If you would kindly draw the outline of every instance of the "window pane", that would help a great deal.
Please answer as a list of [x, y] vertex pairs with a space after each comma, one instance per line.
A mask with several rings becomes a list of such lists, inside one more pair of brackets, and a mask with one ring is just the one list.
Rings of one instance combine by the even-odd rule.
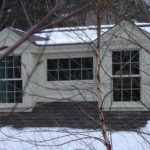
[[139, 63], [132, 63], [131, 66], [131, 73], [134, 74], [139, 74]]
[[15, 98], [16, 102], [17, 103], [21, 103], [22, 101], [22, 92], [15, 92], [15, 96], [16, 100]]
[[122, 78], [123, 84], [123, 89], [128, 89], [126, 88], [130, 89], [131, 87], [131, 78], [129, 77], [124, 77], [126, 78]]
[[58, 69], [57, 63], [57, 59], [49, 59], [48, 61], [47, 59], [47, 64], [48, 70], [54, 70]]
[[132, 90], [132, 101], [140, 101], [140, 90]]
[[6, 82], [4, 81], [0, 81], [0, 91], [6, 91]]
[[123, 101], [131, 101], [131, 90], [123, 90]]
[[19, 56], [14, 56], [14, 67], [20, 67], [21, 65], [21, 57]]
[[0, 68], [0, 79], [4, 79], [5, 77], [5, 68]]
[[48, 81], [53, 81], [58, 80], [58, 72], [56, 71], [48, 71], [47, 77]]
[[82, 68], [93, 68], [93, 58], [91, 57], [89, 58], [82, 58]]
[[0, 67], [5, 67], [5, 62], [4, 61], [0, 61]]
[[121, 101], [121, 90], [114, 90], [113, 93], [113, 100], [116, 101]]
[[69, 70], [62, 70], [64, 71], [59, 71], [59, 80], [69, 80]]
[[10, 103], [14, 103], [14, 92], [7, 92], [7, 102]]
[[[9, 79], [5, 81], [0, 81], [0, 103], [14, 103], [15, 101], [15, 95], [14, 95], [17, 90], [20, 92], [21, 92], [22, 88], [22, 82], [21, 80], [17, 81], [16, 78], [21, 78], [21, 57], [19, 56], [6, 56], [4, 61], [0, 64], [0, 78], [3, 79], [1, 78], [5, 79]], [[3, 66], [5, 67], [2, 67]]]
[[6, 68], [6, 78], [13, 78], [13, 68]]
[[130, 60], [130, 51], [124, 51], [120, 52], [122, 53], [122, 62], [129, 62]]
[[112, 60], [113, 64], [115, 62], [121, 62], [121, 53], [118, 51], [114, 52], [112, 52]]
[[0, 90], [0, 103], [6, 103], [6, 92], [1, 92]]
[[14, 68], [14, 78], [21, 78], [21, 68]]
[[[125, 51], [119, 52], [117, 51], [112, 53], [112, 74], [114, 75], [118, 75], [118, 77], [113, 78], [113, 97], [114, 101], [119, 101], [119, 98], [120, 98], [121, 101], [132, 101], [140, 100], [140, 77], [134, 77], [133, 75], [139, 75], [140, 71], [139, 70], [139, 51], [135, 50], [136, 51]], [[132, 75], [133, 77], [129, 77]], [[117, 96], [120, 97], [118, 98], [117, 98]]]
[[87, 70], [82, 70], [82, 80], [88, 80], [93, 79], [93, 69], [85, 69]]
[[126, 63], [122, 64], [122, 74], [125, 75], [129, 75], [130, 73], [130, 67], [129, 63]]
[[121, 89], [121, 78], [113, 78], [113, 89]]
[[73, 58], [75, 59], [71, 59], [71, 69], [80, 69], [81, 67], [81, 58]]
[[131, 51], [131, 62], [139, 62], [139, 51]]
[[113, 68], [112, 69], [113, 75], [120, 75], [121, 73], [121, 64], [113, 64]]
[[140, 88], [140, 78], [139, 77], [136, 77], [132, 78], [132, 88]]
[[7, 56], [6, 59], [6, 67], [13, 67], [13, 56]]
[[69, 59], [59, 59], [59, 69], [69, 69]]
[[81, 70], [71, 70], [71, 80], [81, 80]]
[[15, 84], [14, 83], [16, 82], [12, 81], [7, 81], [7, 87], [8, 91], [15, 91]]
[[15, 81], [15, 91], [22, 91], [22, 81]]

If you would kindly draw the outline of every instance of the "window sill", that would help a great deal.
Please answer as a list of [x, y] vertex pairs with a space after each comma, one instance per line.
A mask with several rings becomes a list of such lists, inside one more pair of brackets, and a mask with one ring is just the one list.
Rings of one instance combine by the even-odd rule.
[[27, 107], [22, 103], [0, 103], [0, 112], [12, 112], [10, 111], [15, 112], [28, 112], [32, 111], [32, 107]]
[[139, 102], [113, 102], [112, 106], [108, 108], [109, 107], [105, 107], [104, 110], [107, 111], [149, 111], [146, 107]]

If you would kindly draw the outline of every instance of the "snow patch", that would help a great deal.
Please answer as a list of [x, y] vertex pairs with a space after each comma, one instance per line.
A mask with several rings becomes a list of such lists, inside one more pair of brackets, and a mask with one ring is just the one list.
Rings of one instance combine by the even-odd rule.
[[[0, 149], [3, 150], [12, 150], [10, 149], [17, 150], [25, 149], [34, 150], [87, 150], [105, 150], [105, 147], [103, 143], [102, 136], [100, 130], [89, 130], [65, 128], [27, 128], [20, 130], [16, 130], [12, 128], [8, 127], [4, 127], [0, 129]], [[111, 139], [112, 145], [114, 150], [149, 150], [150, 148], [150, 143], [149, 145], [150, 137], [150, 121], [148, 121], [147, 125], [143, 128], [140, 129], [135, 132], [129, 132], [125, 131], [117, 132], [108, 132], [109, 138]]]

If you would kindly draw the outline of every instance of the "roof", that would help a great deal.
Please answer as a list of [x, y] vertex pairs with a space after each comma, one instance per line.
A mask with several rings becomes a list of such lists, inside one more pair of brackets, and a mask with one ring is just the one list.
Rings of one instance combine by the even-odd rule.
[[[42, 32], [35, 34], [36, 35], [42, 37], [48, 38], [50, 40], [44, 41], [36, 41], [34, 42], [38, 45], [50, 45], [67, 44], [85, 43], [89, 43], [93, 41], [97, 38], [96, 27], [97, 26], [87, 26], [85, 27], [75, 27], [59, 28], [47, 29], [42, 31]], [[102, 26], [101, 34], [102, 34], [108, 30], [115, 25], [104, 25], [106, 26]]]
[[[33, 35], [29, 37], [31, 38], [28, 40], [32, 43], [35, 43], [35, 41], [42, 40], [48, 40], [45, 38], [43, 38], [39, 36]], [[25, 31], [18, 29], [10, 27], [9, 29], [17, 34], [17, 35], [22, 36], [26, 33]]]
[[[96, 28], [96, 26], [85, 26], [83, 27], [73, 27], [57, 28], [47, 29], [35, 34], [30, 37], [29, 41], [30, 41], [35, 44], [39, 46], [52, 45], [60, 45], [69, 44], [86, 43], [90, 43], [94, 41], [97, 37]], [[135, 23], [138, 27], [147, 32], [150, 33], [150, 23]], [[102, 34], [109, 30], [116, 25], [102, 25], [101, 28], [101, 34]], [[26, 33], [23, 31], [18, 29], [10, 28], [13, 31], [17, 34], [21, 36], [22, 36]]]

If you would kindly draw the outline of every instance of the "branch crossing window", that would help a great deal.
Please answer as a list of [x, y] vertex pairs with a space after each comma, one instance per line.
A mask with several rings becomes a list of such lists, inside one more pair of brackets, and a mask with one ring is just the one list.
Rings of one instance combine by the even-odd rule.
[[112, 68], [113, 92], [113, 100], [116, 101], [139, 101], [140, 99], [140, 77], [139, 56], [139, 52], [138, 50], [134, 50], [132, 51], [113, 51], [112, 54]]
[[19, 56], [6, 56], [0, 63], [0, 103], [21, 103], [22, 101], [22, 87], [21, 70], [21, 57]]
[[52, 59], [48, 59], [47, 62], [47, 80], [49, 81], [53, 81], [70, 80], [89, 80], [93, 79], [93, 58], [91, 57], [84, 57], [82, 58], [74, 58]]

